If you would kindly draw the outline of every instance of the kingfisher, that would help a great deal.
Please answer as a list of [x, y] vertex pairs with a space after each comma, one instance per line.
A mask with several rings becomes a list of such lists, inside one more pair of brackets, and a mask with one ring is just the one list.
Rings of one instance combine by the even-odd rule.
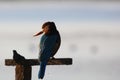
[[39, 47], [40, 45], [39, 56], [40, 68], [38, 73], [38, 77], [39, 79], [43, 79], [44, 77], [47, 63], [50, 58], [53, 59], [55, 59], [55, 57], [54, 57], [60, 47], [61, 43], [61, 38], [59, 32], [56, 27], [55, 23], [53, 22], [48, 22], [50, 21], [46, 22], [42, 25], [42, 31], [41, 31], [34, 35], [34, 36], [38, 36], [42, 34], [43, 34], [40, 40], [40, 42]]

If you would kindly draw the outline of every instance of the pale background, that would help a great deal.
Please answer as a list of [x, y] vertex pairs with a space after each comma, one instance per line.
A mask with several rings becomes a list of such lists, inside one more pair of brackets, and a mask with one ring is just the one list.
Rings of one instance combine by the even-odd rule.
[[[56, 24], [57, 28], [60, 32], [62, 40], [62, 43], [60, 48], [56, 56], [54, 57], [68, 57], [73, 59], [73, 64], [69, 66], [47, 66], [46, 74], [44, 80], [79, 80], [120, 80], [120, 2], [118, 1], [102, 1], [98, 0], [94, 1], [95, 0], [89, 1], [77, 1], [72, 0], [68, 1], [59, 0], [55, 1], [56, 0], [48, 1], [44, 1], [40, 0], [42, 1], [9, 1], [3, 2], [5, 1], [0, 1], [0, 57], [1, 55], [0, 62], [0, 80], [15, 80], [15, 67], [13, 66], [5, 66], [5, 62], [4, 64], [5, 59], [12, 59], [13, 53], [12, 55], [12, 50], [15, 49], [22, 55], [29, 59], [33, 57], [33, 59], [38, 57], [38, 51], [39, 41], [41, 36], [37, 37], [33, 37], [33, 35], [37, 32], [41, 30], [41, 26], [44, 22], [49, 21], [54, 21]], [[32, 68], [32, 80], [38, 80], [37, 75], [39, 68], [39, 66], [35, 66], [33, 67]]]

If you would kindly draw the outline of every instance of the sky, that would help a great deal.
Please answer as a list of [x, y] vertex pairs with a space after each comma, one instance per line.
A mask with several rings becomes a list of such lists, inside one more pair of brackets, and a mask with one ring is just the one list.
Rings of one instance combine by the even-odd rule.
[[0, 16], [1, 17], [0, 20], [3, 21], [33, 21], [48, 20], [46, 19], [61, 21], [64, 19], [66, 21], [70, 20], [71, 21], [87, 21], [85, 20], [91, 21], [100, 20], [100, 21], [104, 20], [106, 21], [110, 20], [115, 21], [120, 19], [120, 8], [119, 3], [115, 2], [82, 2], [78, 1], [78, 3], [76, 2], [60, 2], [58, 1], [54, 2], [54, 1], [52, 2], [20, 2], [7, 2], [9, 3], [2, 2], [0, 6], [1, 11]]
[[[29, 59], [30, 58], [37, 58], [38, 56], [39, 41], [41, 36], [37, 37], [33, 37], [33, 35], [37, 32], [41, 30], [41, 27], [44, 22], [49, 21], [54, 21], [57, 27], [57, 28], [60, 32], [62, 40], [62, 43], [60, 48], [56, 56], [54, 57], [69, 57], [73, 59], [73, 64], [70, 66], [56, 66], [53, 70], [53, 66], [49, 66], [47, 69], [45, 80], [55, 80], [59, 78], [60, 77], [64, 80], [68, 79], [71, 80], [75, 79], [78, 80], [118, 80], [120, 79], [119, 75], [120, 67], [119, 69], [120, 63], [119, 65], [120, 53], [119, 55], [120, 49], [120, 2], [118, 1], [98, 1], [100, 2], [94, 1], [74, 1], [70, 0], [72, 1], [51, 1], [53, 2], [48, 1], [24, 2], [9, 2], [0, 1], [0, 6], [0, 52], [0, 56], [2, 56], [0, 60], [0, 80], [5, 80], [9, 78], [14, 79], [14, 74], [15, 76], [14, 69], [16, 67], [10, 66], [5, 66], [4, 64], [4, 60], [7, 59], [11, 59], [12, 57], [12, 50], [15, 49], [22, 55]], [[34, 66], [33, 69], [32, 80], [38, 79], [37, 78], [37, 72], [39, 68], [38, 66]], [[8, 76], [7, 78], [5, 75], [6, 73]]]

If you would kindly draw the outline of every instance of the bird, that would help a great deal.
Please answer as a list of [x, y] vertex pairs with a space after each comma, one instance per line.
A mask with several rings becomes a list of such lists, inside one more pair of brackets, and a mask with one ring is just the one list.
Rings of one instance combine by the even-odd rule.
[[52, 53], [50, 58], [53, 59], [55, 59], [55, 57], [54, 57], [60, 47], [61, 43], [61, 38], [59, 33], [58, 31], [57, 36], [58, 36], [55, 44], [53, 48]]

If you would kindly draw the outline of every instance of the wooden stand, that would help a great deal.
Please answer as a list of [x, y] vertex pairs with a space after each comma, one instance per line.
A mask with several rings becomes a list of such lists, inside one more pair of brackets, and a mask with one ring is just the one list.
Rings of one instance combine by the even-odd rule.
[[[31, 80], [32, 70], [32, 66], [39, 65], [38, 59], [25, 59], [27, 60], [23, 63], [26, 64], [26, 65], [17, 64], [13, 59], [12, 59], [5, 59], [5, 65], [8, 66], [16, 66], [15, 71], [15, 80]], [[51, 59], [49, 60], [47, 65], [72, 65], [72, 59], [70, 58], [58, 58], [56, 59]]]

